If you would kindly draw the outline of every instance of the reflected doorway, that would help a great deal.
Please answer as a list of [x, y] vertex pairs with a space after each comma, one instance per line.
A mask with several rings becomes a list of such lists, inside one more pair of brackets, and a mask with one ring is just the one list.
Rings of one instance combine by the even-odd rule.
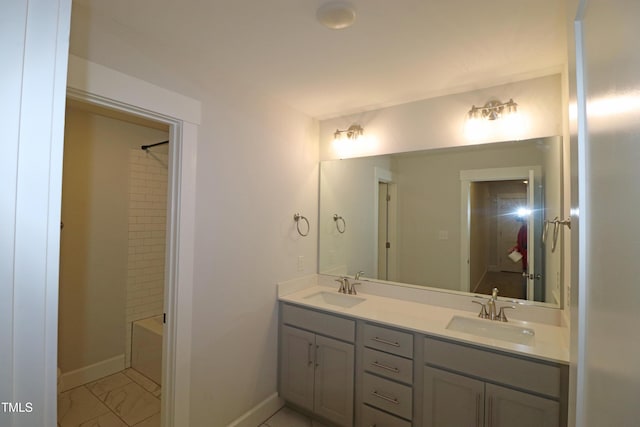
[[378, 267], [377, 278], [381, 280], [392, 281], [397, 281], [396, 252], [397, 254], [397, 230], [396, 223], [397, 219], [396, 210], [397, 203], [396, 190], [396, 184], [389, 181], [378, 181]]
[[541, 221], [544, 210], [544, 203], [542, 195], [541, 168], [537, 166], [461, 171], [462, 197], [462, 250], [462, 272], [461, 290], [471, 292], [490, 295], [493, 288], [499, 288], [499, 296], [531, 300], [543, 301], [543, 262], [540, 243]]
[[525, 180], [507, 180], [503, 181], [483, 181], [471, 183], [470, 214], [470, 245], [471, 249], [470, 266], [470, 287], [472, 292], [490, 295], [493, 288], [499, 288], [501, 296], [522, 299], [526, 299], [526, 279], [522, 276], [525, 266], [523, 259], [513, 259], [509, 256], [518, 244], [518, 238], [524, 226], [524, 239], [520, 246], [527, 247], [526, 219], [516, 214], [527, 208], [527, 184]]

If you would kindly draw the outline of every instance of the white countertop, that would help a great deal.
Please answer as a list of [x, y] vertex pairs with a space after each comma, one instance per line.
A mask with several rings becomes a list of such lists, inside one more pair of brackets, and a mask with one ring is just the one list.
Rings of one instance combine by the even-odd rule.
[[350, 308], [344, 308], [319, 302], [314, 302], [304, 298], [319, 292], [338, 292], [332, 288], [315, 285], [280, 296], [279, 300], [328, 312], [408, 330], [433, 336], [451, 339], [462, 342], [552, 362], [565, 364], [569, 364], [569, 346], [567, 328], [553, 325], [516, 320], [509, 320], [508, 324], [526, 327], [535, 330], [533, 345], [516, 344], [509, 342], [446, 329], [446, 327], [453, 316], [477, 318], [474, 314], [467, 311], [413, 302], [392, 298], [373, 295], [359, 292], [358, 296], [366, 300]]

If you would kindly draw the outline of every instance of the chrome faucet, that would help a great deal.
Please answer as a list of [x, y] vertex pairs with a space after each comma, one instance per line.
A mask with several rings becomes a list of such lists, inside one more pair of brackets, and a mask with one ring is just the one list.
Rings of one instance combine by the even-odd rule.
[[487, 299], [476, 296], [476, 298], [480, 298], [488, 302], [485, 303], [478, 301], [471, 301], [481, 306], [478, 317], [497, 321], [508, 322], [506, 315], [505, 310], [510, 309], [515, 309], [515, 306], [503, 306], [498, 309], [496, 305], [497, 301], [498, 288], [493, 288], [491, 297]]
[[490, 320], [496, 320], [497, 315], [496, 304], [497, 299], [497, 295], [499, 291], [498, 288], [493, 288], [492, 291], [492, 295], [488, 302], [487, 303], [487, 308], [488, 316]]
[[[354, 295], [358, 295], [356, 290], [355, 285], [359, 285], [362, 283], [358, 282], [354, 282], [349, 285], [347, 290], [348, 294]], [[358, 271], [354, 277], [354, 280], [358, 280], [364, 275], [364, 271]]]

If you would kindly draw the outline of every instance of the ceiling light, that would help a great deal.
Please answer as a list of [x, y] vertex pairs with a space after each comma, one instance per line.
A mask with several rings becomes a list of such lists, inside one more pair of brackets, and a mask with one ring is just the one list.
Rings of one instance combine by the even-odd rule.
[[352, 25], [355, 20], [356, 14], [354, 7], [349, 3], [342, 1], [335, 1], [333, 2], [326, 3], [319, 8], [316, 13], [316, 17], [319, 22], [326, 27], [332, 29], [343, 29]]

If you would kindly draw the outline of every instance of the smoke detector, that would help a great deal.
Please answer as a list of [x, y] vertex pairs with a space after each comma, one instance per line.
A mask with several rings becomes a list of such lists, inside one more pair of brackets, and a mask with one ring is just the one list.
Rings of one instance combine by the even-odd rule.
[[355, 9], [350, 3], [342, 1], [333, 1], [324, 4], [317, 10], [316, 17], [319, 22], [326, 27], [332, 29], [343, 29], [349, 27], [354, 23], [356, 15]]

